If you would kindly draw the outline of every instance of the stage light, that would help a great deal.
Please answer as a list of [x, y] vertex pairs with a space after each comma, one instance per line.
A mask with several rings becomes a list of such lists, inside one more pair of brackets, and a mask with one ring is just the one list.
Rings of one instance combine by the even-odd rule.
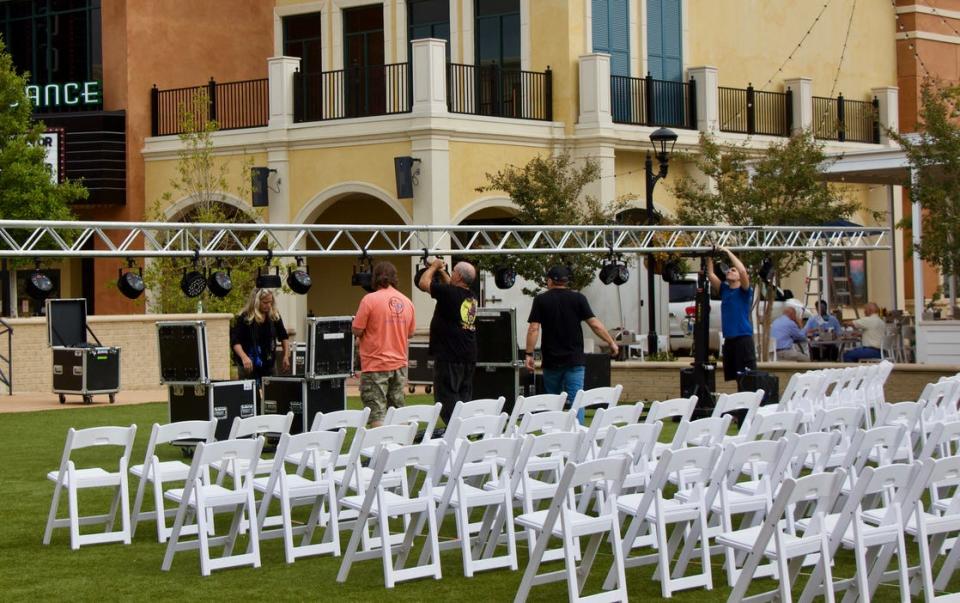
[[509, 289], [513, 287], [516, 281], [516, 272], [511, 266], [501, 266], [496, 269], [494, 274], [496, 286], [500, 289]]
[[305, 295], [310, 289], [312, 285], [312, 280], [310, 276], [308, 268], [304, 268], [304, 262], [303, 258], [296, 258], [297, 265], [296, 270], [292, 268], [288, 269], [287, 286], [295, 293], [301, 295]]
[[53, 283], [48, 274], [40, 269], [38, 264], [35, 270], [31, 273], [27, 279], [26, 287], [26, 291], [29, 297], [35, 300], [40, 301], [44, 300], [52, 293], [53, 287]]
[[[258, 268], [255, 284], [258, 289], [277, 289], [282, 287], [282, 280], [279, 273], [280, 268], [278, 266], [274, 267], [274, 274], [269, 274], [270, 266], [265, 266], [262, 268]], [[265, 269], [266, 273], [262, 273]]]
[[216, 270], [210, 273], [207, 279], [207, 287], [213, 296], [223, 298], [230, 294], [233, 287], [230, 267], [224, 271], [222, 261], [218, 261]]
[[614, 284], [618, 286], [625, 284], [629, 279], [629, 269], [625, 262], [621, 259], [609, 258], [602, 266], [599, 275], [601, 282], [606, 285]]
[[200, 296], [206, 288], [206, 279], [202, 273], [195, 269], [189, 271], [184, 267], [180, 284], [180, 288], [186, 297], [193, 298]]
[[664, 281], [669, 284], [673, 284], [682, 281], [684, 277], [680, 261], [676, 260], [672, 260], [667, 262], [663, 267], [661, 275]]
[[145, 284], [142, 275], [142, 267], [136, 272], [131, 271], [136, 263], [132, 259], [128, 261], [128, 268], [125, 272], [122, 268], [118, 269], [118, 279], [117, 283], [118, 289], [124, 296], [131, 300], [136, 299], [142, 295], [145, 289]]
[[374, 291], [373, 285], [372, 264], [365, 253], [357, 265], [353, 266], [353, 273], [351, 279], [351, 285], [360, 287], [369, 293]]

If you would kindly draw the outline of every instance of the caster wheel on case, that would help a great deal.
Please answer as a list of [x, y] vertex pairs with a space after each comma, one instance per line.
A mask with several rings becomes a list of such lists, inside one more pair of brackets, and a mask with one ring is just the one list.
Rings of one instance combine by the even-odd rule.
[[109, 402], [110, 404], [114, 404], [116, 400], [115, 395], [116, 394], [109, 394]]
[[61, 404], [65, 404], [66, 400], [65, 395], [63, 394], [59, 394], [58, 399], [59, 397], [59, 403]]
[[92, 404], [93, 400], [93, 399], [91, 395], [84, 395], [83, 398], [83, 403], [86, 404]]
[[413, 394], [414, 394], [416, 390], [416, 386], [411, 385], [409, 386], [408, 387], [408, 393]]
[[426, 386], [425, 387], [425, 393], [428, 394], [432, 393], [432, 386], [428, 385]]

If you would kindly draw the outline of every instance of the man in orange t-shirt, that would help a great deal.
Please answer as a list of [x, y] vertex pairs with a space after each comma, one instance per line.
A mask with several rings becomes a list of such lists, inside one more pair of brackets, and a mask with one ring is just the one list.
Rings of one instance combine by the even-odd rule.
[[358, 338], [361, 365], [360, 392], [362, 403], [370, 409], [370, 426], [375, 427], [382, 425], [387, 406], [402, 407], [404, 403], [404, 390], [406, 386], [408, 358], [408, 341], [415, 329], [415, 317], [414, 306], [410, 299], [396, 289], [398, 283], [396, 267], [391, 263], [384, 261], [376, 264], [373, 269], [372, 279], [375, 290], [362, 298], [352, 325], [353, 334]]

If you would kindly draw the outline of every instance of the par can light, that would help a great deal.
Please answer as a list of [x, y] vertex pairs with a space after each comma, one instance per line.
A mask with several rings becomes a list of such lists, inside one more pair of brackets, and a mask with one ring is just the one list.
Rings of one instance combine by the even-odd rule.
[[29, 297], [35, 300], [40, 301], [45, 300], [52, 292], [54, 284], [47, 273], [38, 268], [30, 274], [27, 280], [26, 291]]
[[180, 288], [186, 297], [190, 298], [194, 298], [199, 296], [203, 293], [207, 286], [205, 277], [202, 273], [195, 269], [188, 272], [184, 267], [182, 278], [180, 284]]
[[[128, 270], [118, 269], [118, 277], [117, 286], [122, 295], [129, 299], [133, 300], [139, 298], [143, 293], [145, 289], [145, 284], [142, 275], [142, 268], [135, 272]], [[132, 261], [130, 267], [132, 269]]]
[[291, 267], [288, 271], [287, 282], [288, 287], [295, 293], [301, 295], [307, 294], [312, 285], [312, 280], [309, 273], [309, 269], [304, 267], [302, 258], [297, 258], [297, 266], [295, 269]]
[[494, 275], [495, 284], [500, 289], [506, 290], [512, 288], [516, 281], [516, 272], [511, 266], [501, 266], [496, 269]]
[[373, 287], [372, 272], [369, 267], [365, 267], [358, 269], [358, 267], [354, 265], [351, 281], [351, 286], [358, 286], [369, 292], [373, 292]]
[[262, 274], [262, 269], [258, 268], [257, 276], [255, 282], [257, 289], [277, 289], [282, 287], [282, 280], [279, 273], [279, 267], [275, 267], [274, 275], [269, 273], [269, 265], [263, 268], [266, 270], [266, 274]]
[[606, 285], [613, 284], [619, 286], [628, 282], [630, 274], [628, 266], [621, 260], [616, 260], [612, 259], [605, 262], [601, 268], [599, 275], [601, 282]]
[[229, 269], [225, 271], [219, 269], [209, 274], [207, 281], [207, 287], [211, 294], [218, 298], [223, 298], [230, 294], [232, 290], [232, 280]]

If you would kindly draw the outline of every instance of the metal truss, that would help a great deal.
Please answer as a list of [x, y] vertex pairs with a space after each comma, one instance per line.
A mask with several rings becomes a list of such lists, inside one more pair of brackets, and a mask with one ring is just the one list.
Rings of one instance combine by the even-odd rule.
[[218, 224], [135, 222], [0, 221], [0, 258], [133, 257], [313, 257], [317, 256], [374, 257], [438, 255], [498, 255], [610, 253], [621, 254], [668, 253], [695, 255], [709, 252], [715, 244], [738, 252], [817, 251], [865, 251], [890, 249], [891, 231], [881, 227], [767, 226], [743, 227], [715, 226], [470, 226], [338, 225]]

